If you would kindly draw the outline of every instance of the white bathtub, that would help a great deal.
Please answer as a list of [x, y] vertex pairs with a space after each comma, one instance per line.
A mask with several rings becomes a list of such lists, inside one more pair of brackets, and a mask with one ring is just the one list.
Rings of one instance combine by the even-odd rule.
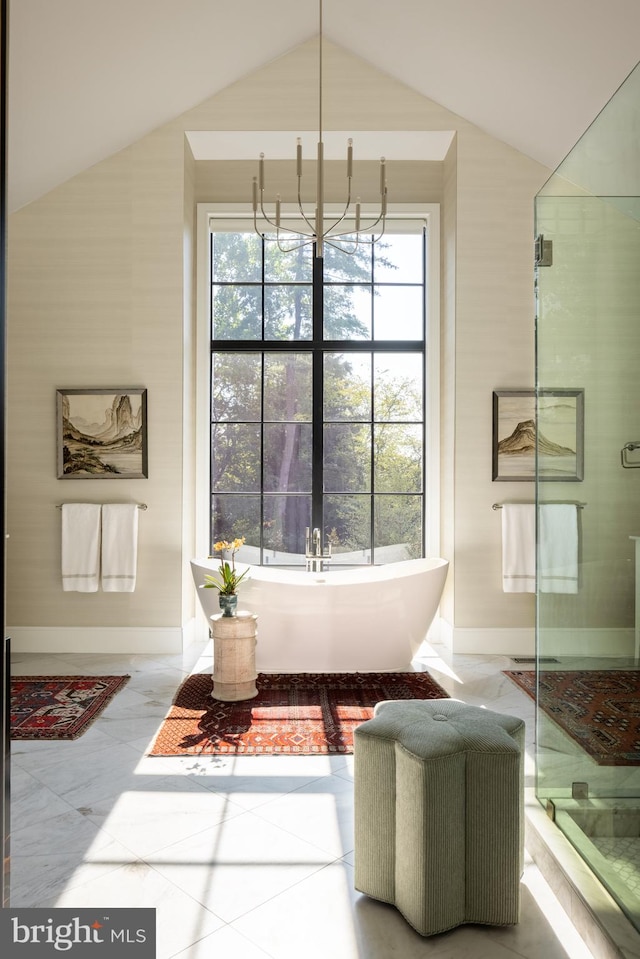
[[[439, 604], [448, 569], [448, 560], [436, 558], [411, 560], [380, 566], [318, 573], [253, 566], [238, 590], [240, 608], [258, 615], [256, 661], [259, 672], [364, 672], [406, 669], [426, 636]], [[219, 611], [218, 590], [202, 588], [205, 574], [219, 567], [219, 559], [191, 560], [191, 566], [199, 600], [207, 620]]]

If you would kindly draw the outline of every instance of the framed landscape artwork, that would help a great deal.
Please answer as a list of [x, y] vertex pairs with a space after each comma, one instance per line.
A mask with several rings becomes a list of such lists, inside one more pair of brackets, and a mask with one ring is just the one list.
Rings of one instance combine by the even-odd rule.
[[57, 389], [57, 474], [59, 479], [123, 479], [146, 478], [148, 474], [147, 459], [147, 431], [146, 388], [108, 389]]
[[537, 441], [539, 479], [546, 481], [567, 482], [582, 481], [584, 473], [584, 389], [545, 389], [538, 391], [537, 420], [539, 433], [536, 438], [536, 394], [534, 390], [499, 390], [493, 392], [493, 426], [492, 477], [493, 481], [531, 481], [535, 479]]

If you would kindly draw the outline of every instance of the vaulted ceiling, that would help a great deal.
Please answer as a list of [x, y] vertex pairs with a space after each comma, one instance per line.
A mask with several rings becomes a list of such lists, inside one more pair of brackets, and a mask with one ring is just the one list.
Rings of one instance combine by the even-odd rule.
[[[318, 0], [10, 0], [9, 119], [9, 207], [16, 209], [294, 47], [318, 33]], [[640, 59], [640, 2], [633, 0], [452, 0], [324, 0], [324, 36], [550, 168], [557, 165]]]

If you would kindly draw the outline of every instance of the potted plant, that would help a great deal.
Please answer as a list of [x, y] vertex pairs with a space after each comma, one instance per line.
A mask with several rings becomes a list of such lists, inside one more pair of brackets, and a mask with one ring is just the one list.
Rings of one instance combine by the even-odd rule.
[[[221, 553], [219, 572], [218, 576], [206, 574], [204, 588], [214, 588], [219, 590], [219, 603], [225, 617], [235, 616], [238, 598], [236, 591], [239, 584], [249, 572], [248, 568], [241, 573], [236, 570], [235, 561], [235, 554], [245, 542], [245, 537], [240, 537], [230, 542], [223, 540], [214, 544], [214, 553]], [[231, 553], [231, 562], [225, 559], [225, 553]]]

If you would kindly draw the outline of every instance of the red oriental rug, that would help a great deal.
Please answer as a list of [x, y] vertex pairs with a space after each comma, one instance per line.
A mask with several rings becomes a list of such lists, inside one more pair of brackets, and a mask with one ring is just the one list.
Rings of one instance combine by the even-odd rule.
[[129, 676], [27, 676], [11, 678], [11, 740], [73, 740], [82, 735], [128, 680]]
[[[600, 765], [640, 765], [640, 670], [610, 670], [556, 671], [546, 670], [539, 673], [538, 694], [538, 705], [555, 723], [577, 743]], [[506, 675], [535, 700], [536, 694], [536, 675], [534, 671], [505, 671]]]
[[448, 698], [448, 694], [426, 672], [391, 673], [289, 674], [259, 674], [256, 683], [258, 695], [252, 699], [238, 702], [220, 702], [211, 698], [213, 683], [211, 674], [193, 674], [182, 685], [150, 751], [154, 756], [193, 755], [265, 755], [282, 754], [293, 755], [349, 754], [353, 752], [353, 731], [362, 721], [372, 718], [374, 705], [382, 700]]

